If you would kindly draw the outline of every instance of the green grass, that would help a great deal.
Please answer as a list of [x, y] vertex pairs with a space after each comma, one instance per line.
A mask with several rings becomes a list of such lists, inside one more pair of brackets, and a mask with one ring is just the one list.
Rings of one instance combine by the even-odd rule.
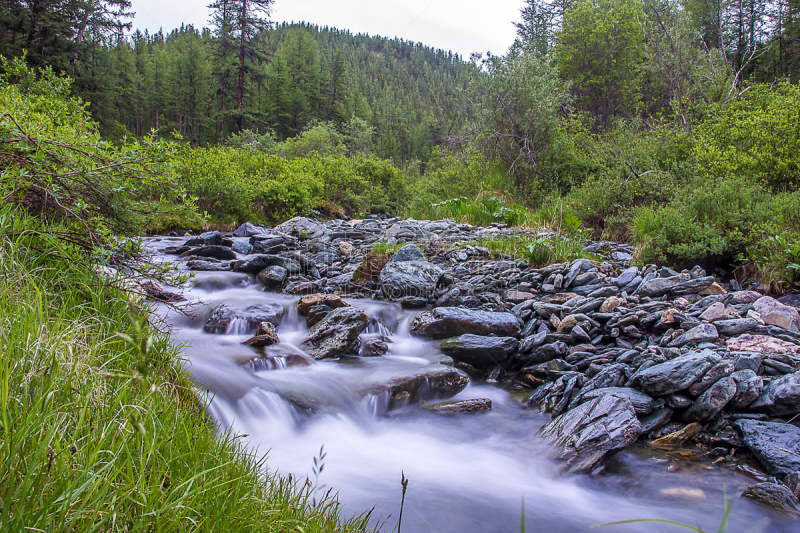
[[59, 240], [43, 234], [35, 222], [5, 208], [0, 209], [0, 346], [4, 355], [0, 364], [0, 531], [307, 531], [362, 531], [365, 518], [341, 521], [334, 493], [320, 499], [315, 487], [296, 482], [265, 470], [264, 463], [246, 452], [232, 435], [219, 436], [195, 399], [190, 382], [177, 365], [179, 354], [164, 335], [155, 334], [140, 317], [131, 319], [126, 294], [107, 283]]
[[534, 266], [542, 266], [550, 264], [567, 262], [578, 258], [597, 259], [594, 255], [587, 252], [583, 249], [583, 242], [579, 236], [568, 236], [557, 233], [553, 236], [530, 239], [525, 237], [512, 237], [508, 236], [488, 238], [471, 241], [467, 244], [484, 247], [488, 249], [492, 255], [497, 254], [504, 254], [524, 259]]

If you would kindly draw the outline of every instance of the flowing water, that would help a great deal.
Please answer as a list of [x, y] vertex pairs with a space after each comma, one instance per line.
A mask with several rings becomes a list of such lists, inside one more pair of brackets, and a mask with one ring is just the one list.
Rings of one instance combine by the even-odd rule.
[[[523, 405], [525, 396], [492, 384], [472, 383], [454, 399], [491, 398], [494, 408], [488, 413], [447, 417], [425, 411], [414, 405], [387, 412], [388, 394], [367, 394], [376, 386], [398, 376], [414, 375], [437, 367], [441, 358], [434, 344], [408, 335], [412, 314], [391, 303], [348, 299], [373, 319], [369, 331], [391, 337], [390, 352], [383, 357], [310, 362], [297, 349], [307, 329], [295, 306], [297, 298], [266, 292], [254, 276], [227, 272], [198, 274], [187, 284], [184, 295], [194, 302], [191, 318], [162, 307], [160, 311], [173, 328], [175, 341], [186, 346], [187, 365], [197, 385], [206, 394], [208, 412], [223, 430], [232, 430], [267, 459], [268, 468], [303, 479], [311, 475], [313, 459], [324, 445], [325, 467], [317, 482], [338, 491], [345, 513], [355, 515], [374, 507], [374, 517], [388, 518], [386, 532], [395, 526], [401, 499], [401, 471], [409, 481], [402, 526], [402, 532], [518, 532], [524, 505], [527, 532], [586, 532], [594, 524], [639, 518], [673, 520], [716, 531], [723, 513], [723, 491], [737, 495], [755, 481], [736, 472], [732, 465], [712, 465], [714, 458], [679, 452], [669, 454], [635, 447], [617, 454], [600, 473], [589, 476], [558, 477], [558, 463], [551, 459], [552, 450], [537, 436], [537, 430], [551, 418]], [[245, 320], [232, 320], [225, 334], [207, 334], [201, 327], [213, 308], [223, 303], [236, 310], [267, 303], [283, 305], [285, 312], [278, 330], [282, 344], [269, 350], [275, 357], [253, 360], [257, 351], [240, 344], [254, 333]], [[800, 525], [736, 497], [728, 532], [798, 532]], [[600, 531], [681, 531], [672, 525], [641, 523], [608, 527]], [[163, 238], [147, 241], [153, 251], [182, 244], [184, 239]], [[284, 398], [299, 399], [316, 407], [313, 413]]]

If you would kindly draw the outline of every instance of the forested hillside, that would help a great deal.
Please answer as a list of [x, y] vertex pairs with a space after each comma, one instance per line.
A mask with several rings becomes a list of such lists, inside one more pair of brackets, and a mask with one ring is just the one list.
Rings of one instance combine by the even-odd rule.
[[48, 64], [75, 77], [74, 92], [90, 103], [91, 112], [105, 137], [142, 136], [154, 130], [161, 135], [177, 132], [194, 147], [222, 142], [240, 127], [262, 133], [273, 132], [279, 141], [295, 136], [315, 122], [331, 123], [338, 128], [373, 136], [375, 154], [402, 163], [414, 159], [428, 160], [432, 149], [460, 130], [463, 122], [463, 95], [475, 67], [452, 53], [419, 44], [304, 24], [285, 24], [256, 31], [249, 46], [241, 110], [237, 106], [238, 91], [236, 43], [225, 41], [224, 22], [203, 31], [188, 25], [165, 33], [150, 34], [135, 31], [127, 38], [118, 26], [97, 27], [95, 40], [76, 43], [78, 29], [72, 39], [54, 39], [49, 32], [64, 33], [70, 21], [53, 19], [51, 13], [31, 39], [34, 14], [17, 2], [18, 15], [3, 15], [4, 32], [0, 40], [0, 55], [15, 56], [27, 48], [31, 65]]

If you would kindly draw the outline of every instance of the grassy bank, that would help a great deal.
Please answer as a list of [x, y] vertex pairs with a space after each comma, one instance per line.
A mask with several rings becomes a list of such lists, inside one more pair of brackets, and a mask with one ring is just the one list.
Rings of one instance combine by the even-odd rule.
[[230, 435], [219, 436], [194, 399], [189, 381], [179, 368], [179, 353], [166, 339], [130, 315], [127, 295], [104, 280], [58, 239], [36, 233], [38, 222], [4, 208], [0, 213], [0, 343], [3, 351], [0, 384], [0, 531], [361, 531], [358, 520], [339, 524], [339, 508], [330, 498], [312, 507], [312, 488], [269, 472]]

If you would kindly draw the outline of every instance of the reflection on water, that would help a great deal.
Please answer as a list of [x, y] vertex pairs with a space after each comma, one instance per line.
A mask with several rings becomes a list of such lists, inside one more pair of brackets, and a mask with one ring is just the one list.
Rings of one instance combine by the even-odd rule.
[[[249, 275], [199, 272], [184, 294], [196, 304], [191, 318], [160, 308], [174, 330], [175, 341], [186, 345], [187, 363], [194, 379], [206, 394], [209, 414], [224, 428], [246, 436], [249, 445], [268, 456], [268, 467], [303, 478], [311, 472], [312, 460], [323, 444], [328, 456], [320, 482], [338, 490], [346, 512], [357, 514], [375, 506], [375, 516], [393, 516], [387, 524], [395, 524], [401, 497], [400, 471], [410, 480], [403, 519], [403, 532], [518, 532], [524, 500], [527, 531], [585, 532], [593, 524], [637, 518], [672, 519], [716, 532], [723, 512], [723, 489], [738, 494], [753, 481], [733, 471], [732, 467], [712, 465], [713, 458], [688, 459], [636, 448], [617, 454], [598, 475], [561, 478], [547, 448], [535, 433], [550, 417], [522, 406], [518, 396], [490, 384], [470, 384], [456, 399], [491, 398], [494, 410], [483, 414], [444, 418], [412, 406], [387, 412], [390, 394], [369, 391], [396, 376], [415, 375], [440, 365], [442, 358], [433, 343], [408, 335], [412, 315], [389, 303], [348, 300], [371, 316], [370, 332], [389, 337], [389, 353], [381, 357], [318, 362], [310, 360], [297, 348], [308, 328], [296, 310], [296, 298], [267, 292]], [[232, 320], [225, 335], [206, 334], [201, 328], [213, 309], [222, 303], [235, 311], [265, 303], [279, 303], [285, 310], [278, 330], [282, 343], [263, 353], [240, 344], [253, 333], [244, 320]], [[736, 499], [728, 532], [798, 531], [797, 523], [785, 521], [746, 501]], [[641, 524], [608, 527], [601, 531], [680, 531], [671, 525]], [[184, 239], [165, 239], [149, 243], [155, 248], [180, 244]]]

